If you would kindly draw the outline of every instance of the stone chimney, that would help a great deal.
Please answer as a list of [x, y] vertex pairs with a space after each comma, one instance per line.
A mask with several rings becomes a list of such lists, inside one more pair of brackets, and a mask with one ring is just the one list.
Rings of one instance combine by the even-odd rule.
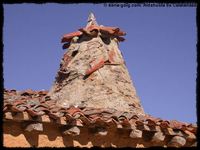
[[120, 111], [135, 112], [144, 116], [144, 112], [139, 100], [125, 64], [125, 62], [120, 51], [118, 47], [119, 43], [125, 40], [123, 37], [126, 33], [122, 31], [117, 27], [107, 27], [102, 25], [98, 25], [95, 17], [93, 13], [90, 13], [86, 27], [79, 29], [78, 31], [66, 34], [62, 37], [63, 49], [67, 49], [63, 57], [54, 83], [48, 94], [51, 98], [57, 101], [56, 105], [67, 108], [71, 106], [78, 107], [87, 107], [111, 109], [115, 109]]

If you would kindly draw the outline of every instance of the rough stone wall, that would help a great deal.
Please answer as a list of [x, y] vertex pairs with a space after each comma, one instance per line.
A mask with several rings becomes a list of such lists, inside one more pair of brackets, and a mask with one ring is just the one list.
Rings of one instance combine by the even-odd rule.
[[48, 95], [50, 95], [52, 99], [57, 99], [57, 105], [64, 107], [68, 107], [71, 105], [81, 107], [108, 108], [113, 108], [118, 110], [127, 111], [135, 111], [139, 114], [144, 114], [143, 108], [140, 105], [140, 101], [136, 94], [135, 88], [134, 88], [130, 77], [124, 61], [120, 51], [118, 48], [118, 40], [114, 37], [107, 35], [96, 33], [93, 37], [84, 35], [80, 38], [76, 37], [73, 38], [68, 49], [65, 53], [62, 59], [59, 70], [56, 77], [56, 80]]

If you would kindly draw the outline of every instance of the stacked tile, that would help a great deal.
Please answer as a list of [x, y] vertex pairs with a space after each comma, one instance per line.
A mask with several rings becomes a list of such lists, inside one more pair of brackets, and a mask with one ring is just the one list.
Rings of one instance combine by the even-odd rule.
[[169, 147], [195, 146], [196, 140], [197, 126], [193, 124], [184, 123], [173, 120], [172, 121], [164, 120], [147, 115], [143, 116], [132, 112], [119, 111], [115, 109], [101, 109], [85, 107], [78, 107], [62, 108], [55, 105], [56, 102], [52, 100], [46, 95], [48, 91], [36, 91], [28, 90], [24, 91], [8, 90], [4, 90], [4, 108], [3, 106], [4, 121], [8, 121], [11, 120], [23, 122], [26, 121], [30, 121], [26, 126], [25, 130], [30, 132], [34, 130], [43, 131], [42, 123], [46, 122], [49, 123], [54, 123], [65, 127], [63, 131], [64, 136], [66, 134], [74, 136], [77, 136], [81, 134], [80, 130], [83, 127], [89, 128], [92, 134], [97, 134], [101, 136], [106, 136], [111, 129], [116, 129], [116, 133], [127, 132], [129, 137], [135, 139], [141, 139], [145, 142], [151, 143], [152, 146], [161, 146], [165, 145]]

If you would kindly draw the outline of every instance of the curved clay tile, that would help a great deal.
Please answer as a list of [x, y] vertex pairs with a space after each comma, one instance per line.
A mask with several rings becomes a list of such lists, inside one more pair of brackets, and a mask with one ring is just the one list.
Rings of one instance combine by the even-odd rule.
[[90, 34], [88, 30], [85, 28], [84, 28], [77, 29], [81, 32], [89, 35]]
[[86, 34], [90, 35], [90, 32], [94, 30], [106, 32], [112, 35], [119, 36], [123, 36], [127, 34], [119, 29], [121, 28], [115, 27], [110, 27], [102, 26], [92, 25], [86, 28], [81, 28], [78, 30]]
[[[127, 34], [119, 29], [121, 28], [115, 27], [109, 27], [103, 26], [91, 25], [86, 28], [82, 28], [78, 29], [78, 31], [67, 34], [64, 35], [61, 40], [61, 43], [67, 42], [71, 42], [72, 38], [76, 36], [80, 37], [83, 33], [89, 35], [93, 36], [92, 31], [96, 30], [97, 32], [101, 31], [102, 32], [106, 32], [111, 35], [117, 36], [118, 41], [122, 41], [126, 40], [122, 37], [118, 37], [121, 36], [123, 36]], [[63, 45], [63, 49], [65, 49], [69, 47], [69, 43], [67, 43]]]
[[117, 31], [119, 32], [114, 32], [114, 35], [117, 36], [125, 36], [126, 34], [126, 33], [122, 31]]
[[126, 39], [122, 37], [117, 37], [117, 40], [121, 42], [122, 40], [122, 42]]
[[75, 107], [70, 107], [72, 108], [69, 108], [66, 112], [72, 116], [76, 113], [78, 112], [82, 112], [81, 111], [80, 109]]
[[169, 125], [169, 121], [165, 121], [167, 120], [163, 121], [160, 123], [160, 127], [163, 128], [169, 128], [170, 126]]
[[38, 114], [35, 110], [31, 109], [28, 109], [26, 110], [29, 115], [33, 117], [38, 116]]
[[170, 125], [168, 125], [172, 128], [177, 129], [182, 129], [182, 128], [185, 124], [185, 126], [188, 124], [181, 122], [179, 122], [175, 120], [171, 120], [173, 121], [170, 121]]
[[119, 29], [121, 28], [115, 28], [114, 31], [114, 35], [119, 36], [123, 36], [127, 34]]
[[38, 94], [41, 95], [45, 95], [49, 92], [46, 90], [42, 91], [39, 91]]
[[100, 31], [98, 30], [100, 30], [100, 26], [94, 25], [92, 25], [86, 28], [85, 29], [89, 31], [96, 30]]
[[[83, 32], [85, 34], [92, 36], [96, 35], [97, 36], [97, 34], [99, 30], [98, 28], [93, 28], [89, 29], [85, 28], [80, 28], [79, 31]], [[96, 31], [96, 33], [95, 35], [95, 32], [92, 31]]]
[[101, 26], [100, 29], [102, 31], [108, 32], [109, 34], [117, 36], [123, 36], [127, 34], [119, 29], [120, 28], [114, 27], [109, 27]]
[[61, 41], [61, 43], [66, 42], [70, 42], [73, 37], [82, 35], [82, 32], [78, 31], [74, 32], [67, 34], [64, 35]]
[[114, 30], [113, 28], [102, 27], [101, 26], [100, 31], [106, 32], [112, 35], [113, 35], [115, 31]]
[[22, 112], [26, 109], [20, 108], [18, 107], [14, 105], [14, 106], [11, 107], [11, 111], [14, 112]]

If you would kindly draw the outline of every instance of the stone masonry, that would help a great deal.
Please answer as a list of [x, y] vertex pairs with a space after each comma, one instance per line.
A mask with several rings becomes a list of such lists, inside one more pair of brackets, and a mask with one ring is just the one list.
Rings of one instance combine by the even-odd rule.
[[63, 36], [62, 41], [64, 49], [68, 49], [64, 54], [54, 83], [51, 89], [48, 94], [51, 98], [57, 101], [56, 106], [63, 107], [67, 108], [71, 106], [80, 107], [107, 108], [116, 109], [122, 111], [132, 111], [142, 115], [145, 114], [139, 100], [125, 64], [123, 57], [118, 47], [120, 41], [123, 41], [125, 33], [116, 27], [105, 27], [97, 24], [96, 20], [93, 14], [91, 13], [88, 18], [88, 22], [85, 28], [82, 28], [77, 31]]

